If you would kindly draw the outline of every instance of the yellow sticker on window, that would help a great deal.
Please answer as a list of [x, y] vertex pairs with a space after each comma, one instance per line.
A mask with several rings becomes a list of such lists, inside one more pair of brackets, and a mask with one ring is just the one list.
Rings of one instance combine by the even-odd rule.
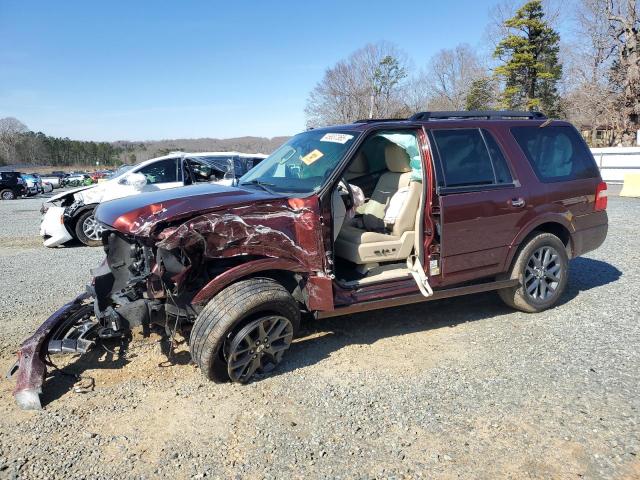
[[306, 165], [310, 165], [325, 155], [322, 152], [317, 149], [315, 149], [303, 157], [302, 156], [301, 161], [305, 163]]

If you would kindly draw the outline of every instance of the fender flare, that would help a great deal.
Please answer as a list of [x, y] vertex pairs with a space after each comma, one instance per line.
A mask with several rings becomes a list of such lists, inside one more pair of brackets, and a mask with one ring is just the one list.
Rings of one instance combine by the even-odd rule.
[[278, 270], [293, 273], [308, 273], [308, 271], [298, 263], [292, 260], [279, 258], [263, 258], [243, 263], [227, 270], [209, 281], [204, 287], [200, 289], [192, 299], [191, 303], [196, 304], [204, 304], [211, 300], [216, 294], [231, 284], [249, 275], [266, 271]]
[[568, 248], [573, 249], [573, 235], [576, 229], [570, 219], [571, 214], [569, 212], [565, 213], [554, 213], [550, 212], [542, 216], [538, 216], [533, 220], [523, 226], [509, 246], [509, 249], [503, 266], [503, 270], [509, 269], [518, 250], [522, 241], [541, 225], [545, 224], [554, 223], [559, 225], [566, 229], [569, 233], [569, 237]]

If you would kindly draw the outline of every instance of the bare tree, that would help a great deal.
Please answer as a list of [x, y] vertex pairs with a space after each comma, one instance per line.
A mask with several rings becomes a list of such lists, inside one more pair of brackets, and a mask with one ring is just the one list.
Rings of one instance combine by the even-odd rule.
[[466, 105], [466, 99], [473, 82], [484, 75], [485, 71], [475, 51], [467, 44], [461, 44], [452, 49], [442, 49], [429, 61], [427, 78], [431, 91], [429, 102], [429, 108], [445, 110], [464, 110]]
[[598, 0], [599, 8], [604, 8], [604, 13], [608, 22], [608, 32], [612, 40], [612, 46], [616, 53], [616, 57], [611, 76], [621, 89], [619, 104], [621, 112], [622, 134], [622, 144], [628, 144], [633, 143], [640, 125], [640, 16], [640, 0]]
[[27, 131], [27, 127], [20, 121], [13, 117], [6, 117], [1, 119], [0, 120], [0, 161], [7, 163], [13, 163], [17, 160], [16, 148], [20, 141], [22, 135]]
[[[614, 56], [608, 33], [608, 24], [602, 20], [602, 14], [596, 2], [588, 1], [579, 4], [575, 14], [576, 20], [576, 41], [561, 48], [562, 56], [566, 66], [566, 74], [563, 79], [564, 97], [568, 116], [574, 123], [590, 129], [590, 144], [595, 145], [599, 128], [618, 130], [620, 117], [616, 104], [616, 99], [619, 93], [610, 79], [610, 72]], [[611, 144], [615, 138], [611, 137]]]
[[387, 42], [366, 45], [332, 67], [326, 70], [323, 78], [310, 93], [305, 110], [308, 127], [330, 124], [347, 123], [361, 118], [378, 117], [394, 117], [400, 114], [403, 106], [402, 93], [408, 73], [406, 54]]
[[614, 131], [609, 143], [629, 145], [633, 143], [640, 123], [640, 37], [639, 0], [583, 0], [578, 6], [576, 13], [578, 36], [567, 57], [569, 61], [568, 90], [566, 97], [567, 106], [571, 119], [575, 122], [591, 128], [591, 140], [594, 144], [598, 127]]

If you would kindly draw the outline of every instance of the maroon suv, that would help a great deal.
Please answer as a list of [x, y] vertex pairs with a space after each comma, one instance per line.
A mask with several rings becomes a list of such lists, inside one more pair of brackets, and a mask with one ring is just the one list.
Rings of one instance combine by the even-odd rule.
[[45, 355], [60, 353], [84, 353], [98, 341], [124, 336], [132, 327], [160, 324], [171, 336], [178, 330], [189, 336], [192, 359], [212, 381], [248, 382], [256, 372], [266, 373], [278, 364], [297, 333], [302, 312], [321, 318], [497, 289], [506, 304], [530, 313], [553, 307], [561, 297], [568, 281], [568, 260], [600, 246], [607, 235], [607, 192], [591, 153], [574, 127], [566, 122], [549, 120], [536, 112], [482, 112], [422, 112], [406, 120], [370, 120], [308, 131], [295, 136], [231, 186], [205, 184], [144, 194], [100, 204], [95, 216], [104, 226], [105, 261], [92, 271], [93, 280], [85, 292], [53, 314], [22, 346], [13, 373], [17, 372], [16, 400], [24, 408], [40, 408], [39, 396], [45, 373]]

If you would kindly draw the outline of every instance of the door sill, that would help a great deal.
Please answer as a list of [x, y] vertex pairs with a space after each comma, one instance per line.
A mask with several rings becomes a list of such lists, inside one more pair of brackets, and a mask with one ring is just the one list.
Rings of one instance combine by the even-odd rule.
[[439, 290], [435, 290], [432, 296], [426, 297], [421, 294], [411, 294], [403, 296], [357, 303], [343, 307], [337, 308], [331, 311], [323, 311], [317, 312], [317, 318], [321, 319], [325, 318], [369, 311], [428, 301], [496, 290], [512, 287], [520, 284], [519, 279], [509, 279], [505, 280], [495, 281], [450, 288]]

